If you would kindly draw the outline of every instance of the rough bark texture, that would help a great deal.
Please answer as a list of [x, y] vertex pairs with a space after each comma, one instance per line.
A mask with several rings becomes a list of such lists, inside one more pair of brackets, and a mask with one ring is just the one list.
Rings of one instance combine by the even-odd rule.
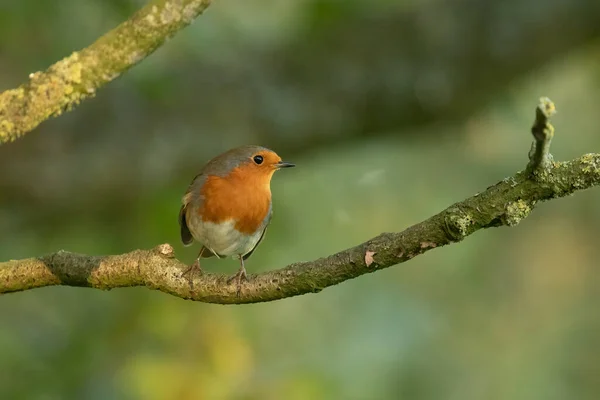
[[226, 284], [227, 276], [207, 273], [195, 278], [192, 285], [180, 275], [188, 267], [175, 259], [172, 247], [166, 243], [151, 250], [137, 250], [123, 255], [103, 256], [88, 256], [61, 251], [42, 257], [0, 263], [0, 293], [16, 292], [39, 287], [57, 285], [88, 287], [103, 289], [134, 286], [144, 286], [187, 299], [204, 302], [224, 304], [235, 304], [265, 302], [315, 292], [353, 278], [401, 263], [432, 249], [460, 241], [480, 229], [503, 226], [515, 226], [530, 213], [539, 202], [569, 195], [577, 191], [600, 185], [600, 154], [588, 154], [568, 162], [553, 162], [548, 151], [554, 130], [547, 120], [554, 112], [554, 105], [544, 97], [536, 110], [536, 119], [532, 130], [535, 140], [530, 156], [528, 168], [488, 188], [484, 191], [451, 206], [440, 213], [399, 233], [385, 233], [357, 246], [317, 260], [292, 264], [282, 269], [249, 276], [249, 280], [243, 284], [238, 296], [236, 284]]
[[0, 144], [14, 140], [32, 130], [45, 120], [70, 110], [83, 100], [94, 95], [97, 89], [114, 79], [152, 53], [178, 31], [187, 26], [210, 5], [211, 0], [154, 0], [135, 13], [131, 18], [103, 36], [90, 46], [59, 61], [43, 72], [36, 72], [29, 75], [29, 81], [17, 88], [0, 93]]

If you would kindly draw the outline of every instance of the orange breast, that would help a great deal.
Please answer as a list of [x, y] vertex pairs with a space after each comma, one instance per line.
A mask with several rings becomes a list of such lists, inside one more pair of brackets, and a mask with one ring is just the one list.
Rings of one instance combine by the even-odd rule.
[[271, 203], [270, 179], [274, 171], [266, 173], [248, 173], [255, 171], [237, 167], [227, 177], [208, 176], [201, 190], [204, 199], [203, 206], [199, 210], [203, 221], [207, 222], [220, 223], [231, 219], [235, 220], [235, 228], [242, 233], [251, 234], [258, 230], [269, 212]]

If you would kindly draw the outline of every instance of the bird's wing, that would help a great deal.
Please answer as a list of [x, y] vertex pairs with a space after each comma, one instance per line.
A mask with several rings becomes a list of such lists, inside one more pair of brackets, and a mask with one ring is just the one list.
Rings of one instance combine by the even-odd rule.
[[266, 226], [263, 230], [263, 231], [260, 238], [254, 247], [247, 253], [243, 256], [243, 260], [247, 260], [252, 254], [256, 249], [263, 239], [265, 234], [267, 230], [267, 228]]
[[265, 219], [264, 227], [261, 235], [255, 246], [247, 253], [243, 256], [243, 259], [246, 260], [249, 258], [259, 245], [263, 239], [267, 230], [269, 224], [272, 217], [272, 208], [270, 207], [268, 214]]
[[196, 209], [201, 207], [204, 200], [200, 190], [206, 180], [206, 174], [201, 173], [196, 175], [188, 187], [182, 199], [182, 205], [180, 209], [179, 216], [180, 231], [181, 239], [184, 245], [187, 246], [191, 245], [193, 241], [193, 237], [189, 229], [187, 222], [187, 215], [188, 211], [192, 206]]

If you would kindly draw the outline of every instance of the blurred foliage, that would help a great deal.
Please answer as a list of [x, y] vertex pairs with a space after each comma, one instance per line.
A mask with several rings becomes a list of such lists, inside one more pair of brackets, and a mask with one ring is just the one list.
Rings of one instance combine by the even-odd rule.
[[[600, 150], [595, 114], [600, 99], [598, 65], [600, 5], [596, 0], [506, 1], [277, 0], [215, 1], [202, 18], [154, 54], [73, 112], [45, 124], [18, 142], [0, 147], [0, 259], [29, 257], [63, 248], [91, 254], [118, 253], [170, 241], [181, 259], [191, 261], [197, 249], [180, 246], [176, 219], [181, 195], [199, 167], [210, 157], [233, 146], [255, 142], [272, 148], [300, 167], [273, 177], [274, 217], [268, 236], [247, 264], [249, 272], [281, 267], [288, 263], [327, 255], [386, 231], [399, 231], [525, 167], [534, 108], [540, 95], [548, 95], [558, 106], [553, 153], [558, 160]], [[600, 231], [599, 191], [595, 190], [542, 205], [517, 228], [489, 230], [396, 267], [310, 295], [254, 306], [229, 307], [192, 303], [140, 288], [104, 292], [72, 288], [49, 288], [3, 296], [0, 302], [0, 397], [15, 399], [307, 399], [596, 399], [600, 391], [598, 349], [600, 321], [594, 305], [600, 300], [597, 238]], [[0, 90], [20, 84], [29, 74], [86, 45], [128, 16], [144, 2], [130, 0], [41, 2], [30, 0], [4, 0], [0, 5]], [[207, 260], [204, 265], [211, 271], [234, 272], [235, 260]]]

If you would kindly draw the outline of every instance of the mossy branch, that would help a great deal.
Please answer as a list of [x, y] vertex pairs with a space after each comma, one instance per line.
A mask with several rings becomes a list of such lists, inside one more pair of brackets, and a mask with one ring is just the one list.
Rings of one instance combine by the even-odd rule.
[[44, 71], [30, 74], [28, 82], [15, 89], [6, 90], [0, 94], [0, 145], [18, 138], [32, 130], [45, 120], [70, 110], [85, 99], [94, 96], [98, 89], [147, 57], [178, 31], [187, 26], [210, 5], [211, 0], [153, 0], [135, 13], [132, 17], [104, 35], [88, 47], [59, 61]]
[[[175, 259], [172, 247], [166, 243], [151, 250], [136, 250], [127, 254], [107, 256], [89, 256], [62, 251], [42, 257], [0, 263], [0, 293], [16, 292], [46, 286], [59, 285], [110, 289], [120, 287], [143, 286], [186, 299], [210, 303], [233, 304], [265, 302], [319, 291], [330, 286], [407, 261], [429, 250], [460, 241], [480, 229], [502, 226], [514, 226], [527, 216], [539, 202], [565, 196], [600, 184], [600, 154], [588, 154], [568, 162], [534, 162], [535, 171], [542, 172], [543, 179], [537, 179], [527, 169], [488, 188], [484, 191], [451, 206], [437, 215], [397, 233], [384, 233], [360, 245], [314, 261], [295, 263], [281, 269], [249, 276], [249, 281], [243, 283], [241, 292], [238, 297], [235, 284], [227, 285], [227, 275], [205, 273], [194, 280], [192, 286], [181, 274], [188, 267]], [[537, 143], [546, 142], [545, 136], [536, 136], [537, 131], [551, 131], [547, 115], [543, 118], [536, 117], [533, 133]], [[539, 106], [553, 105], [550, 101]], [[548, 147], [544, 146], [544, 153], [548, 154]], [[533, 160], [542, 159], [532, 155]]]

